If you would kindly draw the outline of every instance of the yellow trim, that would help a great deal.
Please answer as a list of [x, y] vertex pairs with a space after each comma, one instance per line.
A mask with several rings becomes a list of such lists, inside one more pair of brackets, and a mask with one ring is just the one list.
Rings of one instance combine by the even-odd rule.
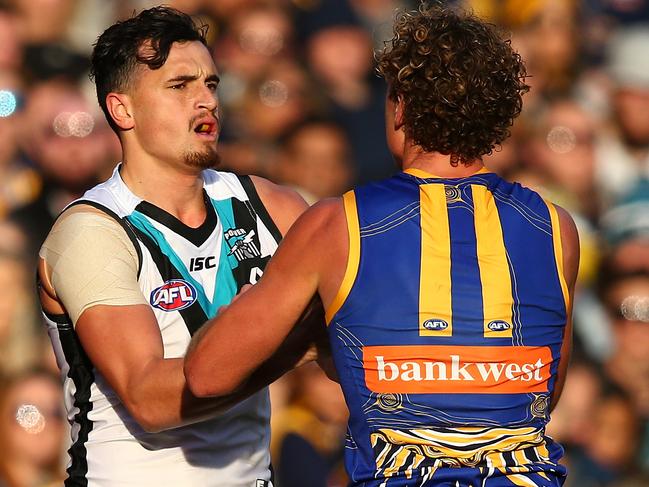
[[506, 478], [517, 486], [522, 487], [536, 487], [536, 484], [529, 479], [523, 475], [519, 474], [511, 474], [506, 476]]
[[[452, 317], [450, 231], [445, 190], [445, 186], [441, 184], [422, 184], [420, 188], [421, 253], [420, 283], [419, 294], [419, 336], [452, 336]], [[427, 329], [422, 325], [429, 319], [446, 321], [448, 326], [444, 329]]]
[[538, 446], [536, 451], [538, 456], [545, 462], [549, 462], [549, 452], [545, 444], [543, 444]]
[[525, 456], [523, 451], [521, 450], [514, 450], [512, 453], [517, 465], [519, 466], [523, 466], [527, 465], [531, 463]]
[[349, 251], [346, 269], [343, 279], [335, 297], [326, 311], [325, 316], [327, 325], [329, 325], [332, 319], [342, 306], [347, 298], [355, 281], [358, 269], [360, 258], [360, 230], [355, 195], [353, 191], [349, 191], [343, 195], [343, 203], [347, 224], [349, 240]]
[[[483, 331], [485, 338], [505, 338], [512, 337], [512, 318], [513, 298], [510, 269], [508, 264], [501, 223], [498, 211], [493, 195], [484, 185], [471, 185], [474, 207], [474, 218], [478, 264], [482, 289], [484, 322]], [[504, 321], [510, 326], [506, 329], [497, 331], [489, 329], [488, 324], [494, 321]]]
[[563, 251], [561, 237], [560, 223], [558, 213], [555, 206], [550, 202], [546, 201], [550, 216], [552, 228], [552, 235], [556, 264], [559, 276], [560, 284], [566, 307], [566, 312], [569, 313], [570, 307], [570, 300], [567, 283], [565, 278], [563, 256]]
[[[412, 168], [412, 167], [404, 170], [403, 172], [419, 178], [428, 179], [434, 178], [437, 179], [457, 179], [457, 176], [453, 176], [445, 177], [434, 175], [423, 170], [418, 168]], [[489, 170], [484, 166], [481, 169], [472, 174], [462, 177], [469, 177], [478, 174], [485, 174], [493, 172]]]

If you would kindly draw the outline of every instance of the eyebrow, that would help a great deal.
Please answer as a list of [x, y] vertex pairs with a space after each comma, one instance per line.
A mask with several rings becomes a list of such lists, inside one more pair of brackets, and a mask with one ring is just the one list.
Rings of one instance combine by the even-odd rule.
[[[195, 75], [181, 75], [167, 80], [167, 83], [181, 82], [196, 81], [199, 77]], [[205, 82], [213, 82], [220, 83], [220, 78], [217, 74], [212, 74], [206, 78]]]

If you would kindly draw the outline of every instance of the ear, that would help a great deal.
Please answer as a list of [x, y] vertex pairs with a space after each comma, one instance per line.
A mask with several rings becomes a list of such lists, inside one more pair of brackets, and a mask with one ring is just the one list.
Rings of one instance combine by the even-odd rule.
[[404, 124], [404, 106], [403, 99], [400, 95], [395, 103], [394, 124], [394, 130], [398, 130], [402, 128]]
[[118, 127], [124, 130], [128, 130], [133, 128], [135, 124], [132, 114], [132, 109], [128, 95], [121, 93], [110, 92], [106, 98], [106, 104], [108, 111], [114, 122]]

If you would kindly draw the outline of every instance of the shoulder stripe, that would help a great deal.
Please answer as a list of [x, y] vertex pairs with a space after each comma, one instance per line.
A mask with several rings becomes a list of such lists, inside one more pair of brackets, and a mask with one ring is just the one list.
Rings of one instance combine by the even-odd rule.
[[[483, 332], [485, 338], [512, 338], [512, 320], [514, 300], [512, 290], [511, 275], [499, 212], [492, 193], [485, 186], [471, 184], [474, 207], [474, 220], [476, 235], [477, 253], [483, 300]], [[509, 326], [496, 327], [492, 326], [503, 322]]]
[[557, 270], [561, 288], [567, 313], [571, 306], [567, 283], [565, 277], [563, 261], [563, 252], [560, 225], [558, 214], [555, 205], [548, 201], [545, 201], [549, 211], [552, 227], [552, 236]]
[[446, 193], [446, 188], [444, 184], [422, 184], [419, 186], [421, 241], [420, 259], [421, 265], [419, 279], [419, 296], [418, 300], [419, 308], [418, 318], [419, 322], [419, 336], [449, 337], [453, 335], [452, 270], [451, 240], [449, 218]]
[[327, 325], [329, 325], [335, 315], [345, 302], [349, 294], [356, 279], [360, 260], [360, 229], [355, 194], [352, 190], [343, 195], [343, 202], [347, 223], [349, 242], [349, 251], [346, 269], [343, 279], [336, 295], [333, 301], [326, 311], [325, 316]]
[[254, 185], [254, 184], [249, 176], [237, 176], [240, 182], [249, 199], [250, 202], [255, 212], [270, 232], [278, 244], [282, 239], [282, 235], [275, 223], [270, 216], [266, 208], [260, 198]]

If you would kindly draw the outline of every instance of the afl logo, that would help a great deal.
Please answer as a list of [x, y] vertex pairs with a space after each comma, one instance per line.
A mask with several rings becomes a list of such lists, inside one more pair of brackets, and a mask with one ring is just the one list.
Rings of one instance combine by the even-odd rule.
[[167, 280], [163, 285], [153, 290], [150, 296], [150, 304], [154, 307], [168, 312], [173, 311], [179, 311], [192, 305], [197, 300], [197, 293], [194, 287], [185, 280]]
[[446, 321], [439, 319], [429, 319], [424, 322], [422, 326], [426, 329], [428, 330], [439, 331], [447, 329], [449, 325]]
[[504, 321], [499, 320], [495, 320], [488, 323], [487, 327], [492, 331], [503, 331], [507, 330], [511, 328], [510, 324]]

